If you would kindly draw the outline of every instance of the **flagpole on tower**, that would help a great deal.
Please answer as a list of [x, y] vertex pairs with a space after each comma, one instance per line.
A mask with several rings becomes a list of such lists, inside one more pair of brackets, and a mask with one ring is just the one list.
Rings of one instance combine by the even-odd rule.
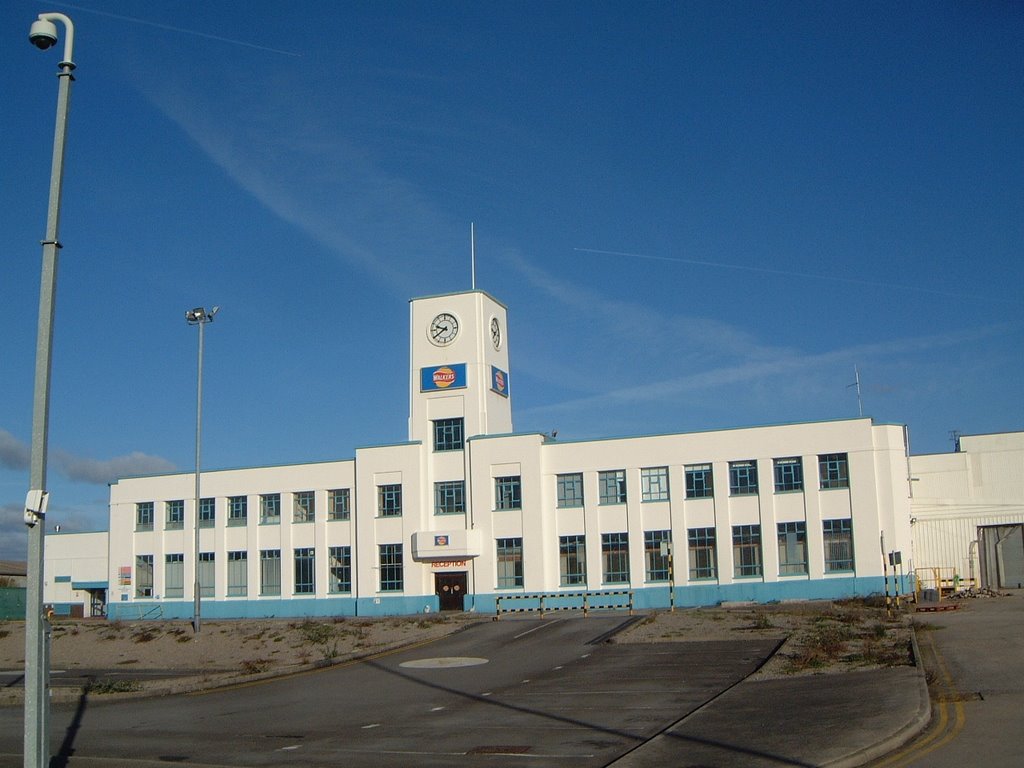
[[471, 275], [472, 289], [476, 290], [476, 266], [475, 243], [475, 230], [474, 223], [471, 221]]

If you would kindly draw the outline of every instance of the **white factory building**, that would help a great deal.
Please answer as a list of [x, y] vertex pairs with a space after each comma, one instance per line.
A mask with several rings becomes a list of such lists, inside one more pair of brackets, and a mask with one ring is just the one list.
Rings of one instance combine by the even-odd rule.
[[[487, 293], [475, 290], [411, 300], [408, 440], [357, 449], [354, 458], [316, 463], [204, 471], [197, 511], [193, 472], [126, 478], [111, 484], [108, 532], [47, 536], [44, 599], [59, 613], [107, 614], [111, 618], [191, 618], [197, 580], [204, 618], [410, 614], [441, 610], [495, 611], [496, 605], [534, 607], [540, 595], [563, 595], [562, 604], [632, 602], [639, 608], [713, 604], [723, 601], [841, 597], [884, 592], [890, 552], [905, 575], [915, 566], [912, 533], [938, 524], [944, 512], [977, 491], [991, 504], [1004, 492], [1018, 502], [984, 510], [992, 524], [1021, 522], [1024, 445], [1020, 435], [962, 440], [967, 455], [909, 457], [906, 428], [865, 418], [586, 441], [557, 440], [540, 433], [514, 433], [507, 308]], [[929, 541], [918, 558], [954, 559], [968, 556], [942, 532], [949, 553]], [[971, 451], [1010, 446], [1002, 465], [976, 461]], [[1005, 472], [1017, 475], [1009, 485], [995, 481]]]

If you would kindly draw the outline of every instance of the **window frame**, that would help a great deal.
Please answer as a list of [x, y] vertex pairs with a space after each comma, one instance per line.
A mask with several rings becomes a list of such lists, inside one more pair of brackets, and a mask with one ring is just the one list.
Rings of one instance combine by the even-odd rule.
[[709, 462], [696, 464], [684, 465], [686, 499], [695, 499], [714, 498], [713, 465]]
[[155, 504], [151, 501], [145, 502], [136, 502], [136, 523], [135, 530], [138, 532], [152, 531], [154, 527]]
[[[824, 567], [824, 573], [854, 573], [856, 564], [851, 518], [822, 519]], [[843, 550], [844, 557], [837, 557], [836, 553]]]
[[164, 502], [165, 512], [165, 530], [180, 530], [184, 528], [184, 500], [170, 500]]
[[292, 491], [292, 508], [293, 506], [292, 519], [292, 523], [310, 523], [315, 522], [316, 498], [315, 491], [309, 490], [305, 491]]
[[[802, 576], [808, 574], [808, 554], [806, 528], [806, 521], [777, 522], [777, 538], [779, 569], [779, 576]], [[791, 556], [800, 551], [802, 547], [802, 561], [797, 559], [791, 559]]]
[[496, 538], [495, 550], [496, 554], [496, 589], [515, 589], [524, 587], [523, 550], [523, 537]]
[[560, 587], [587, 587], [586, 538], [584, 534], [559, 536]]
[[630, 578], [629, 536], [627, 530], [626, 532], [613, 532], [601, 534], [602, 574], [602, 584], [609, 585], [629, 584]]
[[[260, 550], [260, 596], [280, 597], [282, 585], [281, 572], [281, 549], [271, 549], [269, 550]], [[276, 585], [272, 577], [276, 576]]]
[[627, 490], [625, 469], [600, 471], [598, 476], [599, 494], [599, 505], [605, 505], [627, 504]]
[[[163, 594], [164, 598], [169, 599], [180, 598], [184, 597], [184, 553], [165, 553], [165, 560], [164, 587]], [[172, 570], [172, 566], [176, 566]]]
[[730, 496], [757, 496], [759, 491], [758, 464], [756, 459], [749, 460], [729, 461]]
[[838, 453], [820, 454], [818, 458], [819, 470], [819, 486], [820, 490], [846, 489], [850, 488], [849, 462], [848, 453]]
[[[656, 583], [669, 582], [673, 574], [670, 566], [672, 538], [670, 529], [644, 530], [645, 583]], [[662, 554], [662, 544], [669, 544], [669, 553]]]
[[433, 420], [433, 451], [439, 452], [463, 451], [465, 444], [464, 417], [449, 418]]
[[216, 501], [214, 497], [200, 498], [199, 513], [199, 518], [198, 522], [200, 528], [211, 528], [215, 526], [216, 518]]
[[732, 525], [733, 565], [733, 575], [734, 579], [763, 578], [764, 573], [761, 528], [760, 524]]
[[657, 467], [645, 467], [640, 469], [641, 495], [641, 502], [655, 502], [670, 501], [669, 473], [667, 465]]
[[201, 597], [215, 597], [216, 577], [216, 553], [212, 551], [199, 553], [196, 580], [198, 581]]
[[281, 521], [281, 493], [260, 494], [260, 525], [279, 525]]
[[246, 550], [227, 551], [227, 576], [226, 597], [244, 597], [248, 595], [248, 554]]
[[583, 472], [572, 473], [564, 473], [556, 475], [556, 508], [562, 509], [571, 508], [584, 508], [584, 499]]
[[316, 560], [314, 547], [295, 547], [293, 551], [293, 595], [316, 595]]
[[351, 494], [349, 488], [340, 488], [328, 490], [328, 514], [327, 519], [330, 521], [346, 521], [350, 520], [351, 514]]
[[348, 594], [352, 592], [352, 580], [351, 545], [339, 545], [328, 547], [328, 593], [333, 594]]
[[378, 591], [383, 593], [404, 592], [404, 555], [402, 543], [378, 544], [379, 582]]
[[495, 501], [495, 511], [509, 511], [522, 509], [522, 490], [521, 475], [494, 477]]
[[465, 514], [466, 510], [465, 480], [457, 480], [455, 481], [439, 481], [434, 483], [434, 514], [439, 516]]
[[247, 525], [247, 507], [248, 498], [246, 495], [228, 496], [228, 514], [227, 523], [228, 527], [241, 527]]
[[715, 527], [696, 527], [687, 529], [688, 581], [710, 581], [718, 579], [717, 547], [717, 532]]
[[773, 480], [775, 493], [803, 492], [804, 488], [804, 481], [802, 457], [798, 456], [773, 458]]
[[151, 599], [154, 595], [154, 556], [151, 554], [140, 554], [135, 556], [135, 599]]
[[377, 486], [378, 516], [382, 518], [387, 517], [391, 518], [398, 517], [402, 517], [403, 512], [402, 507], [402, 483], [390, 483]]

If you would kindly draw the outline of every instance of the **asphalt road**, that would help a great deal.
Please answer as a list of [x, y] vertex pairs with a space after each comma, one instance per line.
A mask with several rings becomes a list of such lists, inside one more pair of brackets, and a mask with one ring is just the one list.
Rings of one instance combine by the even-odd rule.
[[[523, 619], [478, 624], [443, 640], [380, 658], [253, 685], [197, 695], [108, 703], [86, 700], [77, 707], [55, 708], [50, 729], [57, 765], [139, 766], [147, 763], [240, 766], [518, 766], [604, 766], [644, 743], [751, 673], [772, 652], [777, 641], [741, 640], [724, 642], [619, 645], [600, 643], [601, 636], [623, 623], [622, 615], [543, 620]], [[21, 753], [21, 709], [0, 710], [0, 765], [19, 765], [10, 758]]]

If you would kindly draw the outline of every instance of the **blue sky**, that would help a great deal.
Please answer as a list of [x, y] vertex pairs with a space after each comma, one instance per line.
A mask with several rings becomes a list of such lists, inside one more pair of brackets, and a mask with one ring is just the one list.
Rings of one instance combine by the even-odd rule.
[[1018, 3], [492, 2], [88, 2], [82, 5], [18, 0], [0, 5], [0, 248], [5, 324], [0, 346], [0, 558], [25, 558], [21, 508], [27, 485], [39, 279], [60, 48], [41, 54], [26, 41], [37, 12], [62, 11], [75, 19], [75, 70], [66, 165], [52, 391], [48, 524], [75, 531], [105, 528], [107, 483], [118, 476], [193, 467], [197, 333], [183, 318], [192, 306], [223, 307], [206, 334], [203, 465], [217, 468], [351, 458], [356, 447], [406, 439], [409, 298], [470, 288], [470, 221], [476, 225], [477, 285], [508, 304], [514, 428], [578, 438], [674, 432], [857, 416], [854, 367], [860, 369], [865, 416], [909, 425], [915, 453], [950, 451], [949, 430], [977, 433], [1024, 429], [1021, 382], [1024, 377], [1024, 7]]

